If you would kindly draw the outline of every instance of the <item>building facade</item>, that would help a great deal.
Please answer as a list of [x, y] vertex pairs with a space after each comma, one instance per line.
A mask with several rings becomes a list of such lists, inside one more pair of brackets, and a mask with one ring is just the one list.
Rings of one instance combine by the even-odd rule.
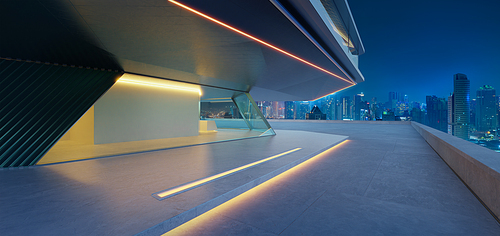
[[454, 89], [453, 94], [451, 97], [452, 101], [451, 106], [449, 106], [449, 111], [451, 115], [449, 123], [449, 133], [457, 137], [468, 140], [470, 135], [469, 136], [470, 114], [470, 82], [465, 74], [458, 73], [454, 75], [453, 80], [453, 85]]
[[475, 108], [476, 112], [475, 117], [476, 130], [482, 132], [493, 131], [498, 128], [498, 100], [496, 96], [496, 91], [493, 87], [488, 85], [481, 86], [476, 92], [476, 104]]
[[447, 102], [445, 98], [439, 98], [435, 96], [426, 96], [427, 112], [427, 119], [425, 123], [429, 126], [444, 132], [448, 132], [448, 107]]

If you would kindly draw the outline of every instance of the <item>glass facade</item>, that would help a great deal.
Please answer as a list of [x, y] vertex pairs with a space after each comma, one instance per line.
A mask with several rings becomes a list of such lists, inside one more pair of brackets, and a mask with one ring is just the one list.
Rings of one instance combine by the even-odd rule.
[[452, 121], [453, 129], [453, 135], [463, 139], [469, 140], [469, 135], [470, 113], [469, 114], [470, 106], [469, 108], [470, 100], [470, 82], [465, 74], [455, 74], [454, 77], [453, 112], [453, 123]]

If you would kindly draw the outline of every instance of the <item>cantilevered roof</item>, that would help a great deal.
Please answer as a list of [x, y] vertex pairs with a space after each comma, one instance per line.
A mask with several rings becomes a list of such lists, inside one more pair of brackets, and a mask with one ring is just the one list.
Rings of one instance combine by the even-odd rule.
[[[2, 31], [11, 36], [2, 43], [0, 57], [46, 61], [54, 63], [122, 70], [126, 72], [246, 92], [251, 91], [256, 100], [312, 100], [362, 81], [359, 71], [352, 70], [339, 50], [334, 47], [336, 42], [322, 43], [322, 49], [315, 41], [329, 40], [328, 36], [323, 36], [318, 30], [325, 26], [314, 26], [312, 21], [304, 21], [298, 24], [293, 15], [287, 15], [278, 5], [286, 1], [251, 0], [213, 0], [209, 1], [183, 0], [172, 1], [162, 0], [140, 1], [94, 0], [61, 0], [54, 2], [35, 1], [31, 3], [12, 1], [2, 12], [15, 9], [15, 17], [7, 24], [2, 24]], [[299, 15], [317, 20], [318, 16], [307, 16], [309, 10], [300, 9]], [[83, 55], [86, 60], [77, 60], [75, 55]], [[93, 50], [83, 50], [81, 45], [87, 45]], [[41, 46], [37, 41], [50, 42]], [[25, 40], [29, 35], [34, 40]], [[303, 29], [312, 31], [308, 35]], [[19, 26], [32, 26], [27, 29]], [[47, 20], [40, 21], [40, 17]]]

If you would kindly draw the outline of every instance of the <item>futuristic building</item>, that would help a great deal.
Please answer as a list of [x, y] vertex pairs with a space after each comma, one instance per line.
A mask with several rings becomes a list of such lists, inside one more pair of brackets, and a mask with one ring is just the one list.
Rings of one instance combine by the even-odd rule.
[[[7, 1], [2, 3], [0, 29], [4, 34], [0, 48], [0, 167], [14, 167], [68, 161], [56, 154], [74, 150], [84, 154], [79, 159], [156, 149], [169, 147], [169, 138], [182, 146], [182, 137], [197, 137], [204, 133], [206, 139], [196, 142], [210, 142], [210, 134], [246, 129], [245, 137], [275, 134], [253, 100], [281, 101], [314, 100], [365, 81], [358, 67], [358, 56], [365, 52], [346, 0], [272, 0], [238, 1], [221, 0], [207, 1], [182, 0], [142, 1], [86, 1], [61, 0], [57, 1]], [[217, 107], [223, 107], [224, 111], [213, 111]], [[164, 140], [157, 146], [154, 140]], [[225, 104], [217, 106], [210, 103]]]

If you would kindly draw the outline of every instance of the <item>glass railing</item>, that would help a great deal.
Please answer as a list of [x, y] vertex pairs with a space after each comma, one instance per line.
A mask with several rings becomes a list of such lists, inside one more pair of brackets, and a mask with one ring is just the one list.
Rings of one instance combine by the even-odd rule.
[[260, 110], [258, 109], [257, 105], [253, 100], [248, 93], [242, 93], [232, 97], [233, 102], [238, 107], [241, 114], [249, 129], [252, 130], [263, 132], [262, 135], [273, 135], [275, 134], [271, 127], [264, 117]]

